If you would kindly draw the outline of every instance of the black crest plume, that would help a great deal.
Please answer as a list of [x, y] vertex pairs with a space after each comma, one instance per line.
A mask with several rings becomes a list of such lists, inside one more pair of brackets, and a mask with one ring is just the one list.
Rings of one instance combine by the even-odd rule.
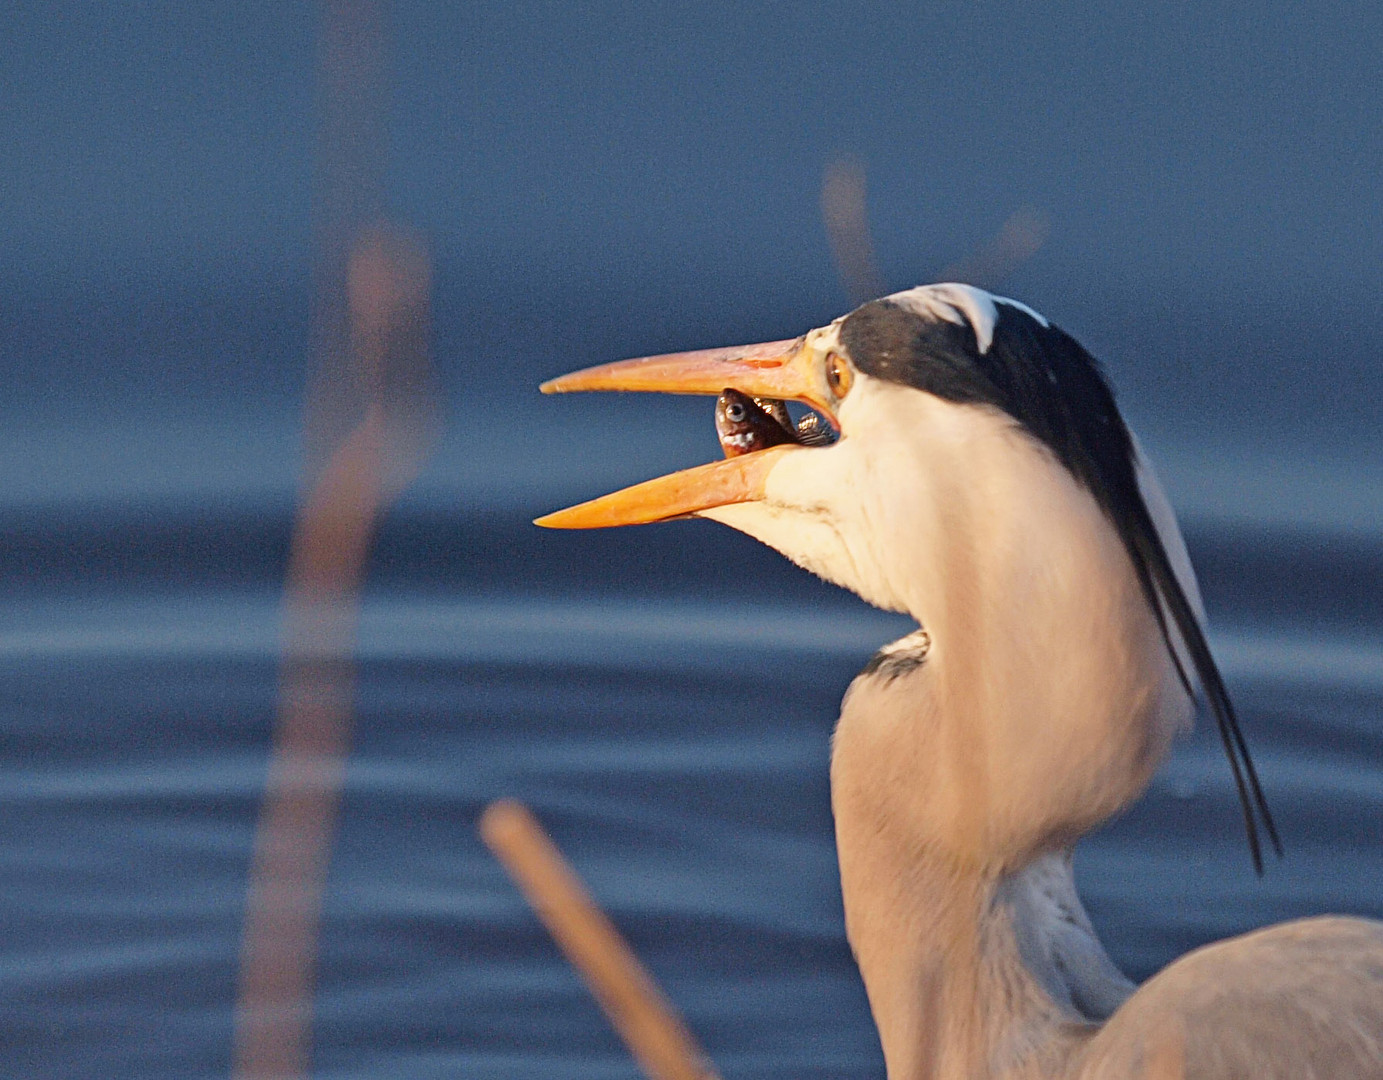
[[1202, 628], [1176, 574], [1139, 488], [1134, 444], [1100, 364], [1075, 340], [1058, 328], [1042, 323], [1017, 306], [996, 301], [998, 316], [989, 348], [981, 353], [973, 327], [920, 315], [886, 298], [863, 305], [844, 320], [840, 340], [858, 369], [871, 376], [911, 386], [950, 401], [998, 408], [1046, 446], [1095, 499], [1119, 534], [1185, 689], [1194, 696], [1193, 685], [1175, 645], [1171, 625], [1176, 628], [1215, 720], [1235, 779], [1255, 871], [1263, 873], [1258, 818], [1279, 856], [1282, 846], [1230, 698]]

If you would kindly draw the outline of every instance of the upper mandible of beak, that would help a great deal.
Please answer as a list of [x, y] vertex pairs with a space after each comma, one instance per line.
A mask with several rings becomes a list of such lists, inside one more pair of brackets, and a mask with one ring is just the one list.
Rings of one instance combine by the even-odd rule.
[[608, 390], [718, 395], [728, 386], [750, 396], [799, 401], [822, 413], [835, 424], [835, 402], [813, 348], [805, 337], [795, 339], [652, 356], [626, 360], [580, 370], [541, 384], [542, 393]]

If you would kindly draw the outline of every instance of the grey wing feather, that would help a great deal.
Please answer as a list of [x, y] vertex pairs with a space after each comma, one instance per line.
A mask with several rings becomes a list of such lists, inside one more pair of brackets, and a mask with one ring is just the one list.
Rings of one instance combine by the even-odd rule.
[[1179, 1058], [1179, 1069], [1161, 1072], [1191, 1080], [1289, 1080], [1340, 1078], [1383, 1080], [1383, 923], [1337, 916], [1282, 924], [1202, 948], [1176, 961], [1142, 986], [1087, 1045], [1074, 1073], [1083, 1080], [1108, 1080], [1148, 1075], [1153, 1063]]

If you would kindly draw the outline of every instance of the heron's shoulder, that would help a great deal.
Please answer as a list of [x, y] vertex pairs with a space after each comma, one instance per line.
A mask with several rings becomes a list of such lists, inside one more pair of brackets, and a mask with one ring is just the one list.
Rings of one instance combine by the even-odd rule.
[[[1151, 991], [1162, 982], [1180, 993], [1193, 993], [1207, 1004], [1220, 999], [1285, 995], [1297, 1001], [1309, 1000], [1313, 995], [1330, 992], [1332, 982], [1342, 986], [1361, 979], [1376, 993], [1383, 994], [1383, 922], [1339, 916], [1323, 916], [1278, 924], [1202, 947], [1175, 961], [1146, 984], [1145, 991]], [[1383, 995], [1373, 1003], [1379, 1015], [1383, 1017]], [[1312, 987], [1302, 985], [1311, 979]]]
[[1265, 1078], [1312, 1075], [1383, 1079], [1383, 922], [1330, 916], [1285, 923], [1204, 947], [1179, 959], [1148, 981], [1121, 1007], [1088, 1046], [1082, 1079], [1134, 1075], [1156, 1056], [1173, 1052], [1184, 1061], [1184, 1075], [1210, 1078], [1249, 1075]]

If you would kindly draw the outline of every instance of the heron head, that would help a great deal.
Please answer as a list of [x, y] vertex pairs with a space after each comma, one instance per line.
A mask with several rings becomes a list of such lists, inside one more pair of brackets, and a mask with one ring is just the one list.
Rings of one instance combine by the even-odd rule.
[[[729, 388], [763, 400], [799, 402], [839, 437], [813, 446], [794, 440], [667, 475], [540, 518], [537, 523], [552, 528], [585, 528], [648, 523], [692, 516], [714, 519], [760, 539], [798, 564], [886, 609], [918, 613], [919, 594], [927, 592], [929, 537], [956, 526], [958, 510], [1020, 475], [1005, 459], [1039, 452], [1030, 436], [1061, 427], [1042, 409], [1040, 392], [1024, 395], [1029, 376], [1014, 381], [1010, 368], [1030, 355], [1014, 335], [1052, 333], [1045, 319], [1023, 306], [962, 284], [922, 286], [878, 300], [795, 339], [634, 359], [578, 371], [543, 384], [543, 391], [624, 390], [712, 395]], [[1050, 389], [1044, 369], [1037, 391]]]
[[[1121, 417], [1100, 365], [1074, 339], [1022, 304], [962, 284], [922, 286], [876, 300], [797, 339], [636, 359], [579, 371], [544, 384], [543, 391], [626, 390], [717, 395], [727, 388], [773, 402], [796, 401], [815, 411], [839, 436], [826, 446], [786, 442], [658, 478], [541, 518], [545, 527], [588, 528], [701, 516], [733, 526], [879, 607], [910, 613], [931, 631], [938, 650], [945, 653], [960, 622], [983, 628], [961, 653], [986, 660], [974, 679], [1006, 678], [1017, 693], [1051, 693], [1052, 714], [1084, 715], [1097, 733], [1149, 686], [1180, 683], [1151, 693], [1147, 713], [1161, 718], [1152, 745], [1165, 746], [1160, 732], [1184, 718], [1196, 683], [1207, 694], [1235, 774], [1255, 864], [1261, 865], [1255, 815], [1279, 844], [1231, 704], [1205, 637], [1195, 582], [1175, 520]], [[1130, 792], [1146, 779], [1150, 758], [1134, 732]], [[1129, 684], [1099, 674], [1118, 669], [1129, 672]], [[1053, 677], [1052, 657], [1062, 658], [1064, 675]]]

